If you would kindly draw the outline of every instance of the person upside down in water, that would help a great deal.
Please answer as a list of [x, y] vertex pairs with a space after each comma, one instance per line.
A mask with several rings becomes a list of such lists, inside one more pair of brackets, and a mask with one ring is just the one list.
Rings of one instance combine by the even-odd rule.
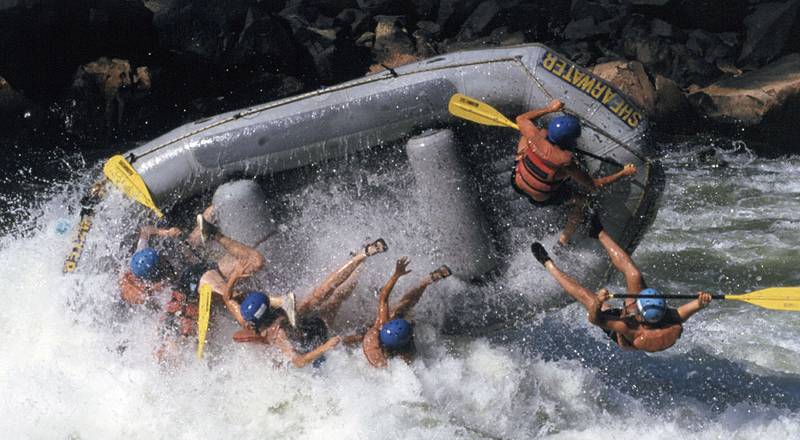
[[238, 342], [255, 342], [270, 345], [277, 348], [294, 366], [300, 368], [312, 363], [316, 366], [325, 353], [339, 344], [342, 339], [338, 336], [328, 337], [329, 329], [341, 305], [351, 294], [356, 286], [361, 265], [370, 257], [386, 251], [387, 246], [384, 240], [378, 239], [353, 255], [349, 261], [332, 273], [303, 300], [297, 306], [297, 327], [294, 329], [287, 327], [285, 315], [270, 307], [270, 302], [265, 294], [257, 291], [249, 292], [246, 296], [233, 290], [237, 275], [235, 274], [226, 285], [214, 284], [212, 279], [212, 289], [219, 289], [224, 292], [223, 296], [227, 309], [244, 329], [234, 334], [233, 339]]
[[589, 192], [593, 192], [626, 176], [634, 175], [637, 171], [636, 167], [632, 164], [625, 165], [622, 170], [605, 177], [594, 178], [577, 165], [571, 152], [580, 133], [581, 128], [578, 119], [569, 115], [555, 117], [549, 123], [547, 129], [540, 129], [533, 122], [547, 114], [557, 112], [563, 108], [563, 102], [553, 99], [546, 108], [532, 110], [517, 116], [516, 121], [521, 133], [516, 152], [512, 183], [516, 191], [529, 198], [532, 203], [539, 205], [559, 204], [569, 197], [569, 202], [573, 207], [568, 216], [567, 222], [559, 238], [559, 244], [567, 246], [577, 226], [583, 222], [588, 200], [586, 193], [575, 189], [570, 190], [564, 187], [565, 180], [570, 179]]
[[407, 362], [411, 362], [415, 353], [415, 348], [413, 336], [413, 324], [404, 318], [418, 302], [428, 286], [451, 275], [449, 267], [444, 265], [421, 279], [415, 286], [405, 293], [397, 305], [391, 309], [389, 305], [389, 297], [397, 281], [403, 276], [412, 272], [407, 269], [410, 262], [406, 256], [397, 260], [395, 270], [381, 290], [379, 298], [377, 317], [372, 325], [362, 337], [348, 338], [348, 343], [356, 342], [361, 339], [362, 347], [365, 357], [372, 366], [382, 369], [388, 365], [388, 357], [399, 356]]
[[711, 297], [710, 293], [700, 292], [698, 298], [675, 309], [667, 307], [665, 299], [658, 297], [658, 291], [652, 288], [647, 288], [641, 273], [629, 256], [603, 229], [597, 216], [592, 216], [590, 236], [599, 240], [608, 254], [614, 267], [624, 275], [628, 294], [639, 294], [639, 299], [626, 299], [622, 309], [612, 309], [606, 302], [609, 298], [609, 291], [604, 288], [594, 294], [558, 268], [540, 243], [534, 242], [531, 248], [533, 255], [546, 269], [566, 292], [586, 308], [589, 321], [600, 328], [622, 349], [656, 352], [668, 349], [680, 338], [683, 329], [682, 324], [698, 311], [710, 303]]

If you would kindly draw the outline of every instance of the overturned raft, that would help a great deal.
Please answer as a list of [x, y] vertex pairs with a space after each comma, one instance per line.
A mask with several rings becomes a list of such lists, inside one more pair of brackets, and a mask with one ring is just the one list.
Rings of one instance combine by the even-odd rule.
[[[579, 118], [583, 125], [578, 147], [590, 154], [581, 157], [589, 172], [606, 174], [616, 170], [619, 164], [633, 163], [640, 169], [635, 178], [621, 182], [603, 194], [602, 204], [609, 208], [602, 219], [606, 228], [627, 250], [632, 250], [654, 217], [662, 179], [658, 164], [648, 159], [645, 143], [646, 122], [637, 106], [617, 89], [543, 45], [528, 45], [447, 54], [309, 93], [196, 121], [177, 128], [129, 152], [125, 155], [141, 176], [159, 207], [167, 208], [191, 196], [214, 188], [233, 177], [266, 175], [307, 165], [314, 162], [339, 157], [384, 143], [399, 141], [431, 128], [438, 128], [459, 123], [447, 111], [448, 100], [455, 93], [466, 94], [490, 104], [510, 116], [545, 105], [555, 97], [565, 102], [565, 111]], [[605, 272], [605, 268], [593, 268], [593, 273]]]

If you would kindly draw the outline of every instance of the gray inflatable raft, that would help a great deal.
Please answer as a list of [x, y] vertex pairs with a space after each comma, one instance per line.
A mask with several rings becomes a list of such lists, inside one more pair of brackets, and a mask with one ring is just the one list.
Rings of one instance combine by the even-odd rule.
[[[554, 97], [566, 103], [564, 111], [581, 118], [583, 129], [577, 145], [592, 156], [581, 156], [590, 173], [606, 174], [617, 169], [618, 164], [633, 163], [640, 169], [635, 177], [616, 184], [602, 196], [602, 204], [607, 208], [603, 220], [605, 227], [627, 249], [632, 250], [653, 218], [660, 189], [660, 172], [657, 163], [649, 161], [645, 148], [645, 121], [640, 110], [620, 91], [543, 45], [525, 45], [447, 54], [309, 93], [211, 117], [181, 126], [129, 152], [125, 155], [144, 180], [157, 204], [164, 209], [195, 194], [215, 188], [233, 176], [260, 176], [300, 167], [318, 161], [338, 157], [374, 146], [407, 138], [428, 129], [463, 123], [447, 113], [447, 102], [453, 94], [460, 93], [479, 99], [512, 116], [532, 108], [544, 107]], [[513, 160], [509, 155], [506, 170]]]

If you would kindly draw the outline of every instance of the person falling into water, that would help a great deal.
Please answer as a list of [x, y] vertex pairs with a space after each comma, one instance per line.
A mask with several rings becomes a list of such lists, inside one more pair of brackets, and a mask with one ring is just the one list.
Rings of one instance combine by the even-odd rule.
[[[366, 332], [361, 339], [363, 351], [368, 362], [375, 367], [384, 369], [388, 364], [388, 357], [399, 356], [407, 362], [411, 362], [415, 353], [415, 347], [413, 337], [413, 324], [405, 318], [420, 299], [428, 286], [451, 275], [451, 270], [445, 265], [425, 276], [413, 287], [404, 294], [398, 303], [392, 309], [389, 305], [389, 297], [397, 281], [403, 276], [412, 272], [407, 269], [410, 262], [406, 256], [397, 260], [395, 270], [381, 290], [379, 298], [377, 316], [373, 324]], [[352, 338], [348, 338], [348, 342], [358, 342]]]
[[[138, 305], [145, 304], [152, 308], [164, 310], [161, 329], [162, 343], [156, 351], [156, 358], [165, 361], [177, 355], [179, 342], [196, 335], [198, 291], [202, 279], [224, 282], [235, 273], [238, 279], [252, 275], [264, 266], [265, 260], [257, 250], [225, 236], [214, 225], [207, 222], [205, 218], [213, 215], [213, 206], [209, 206], [203, 215], [197, 215], [197, 225], [185, 242], [177, 242], [170, 253], [166, 248], [159, 251], [152, 247], [150, 241], [153, 236], [176, 239], [183, 233], [179, 228], [160, 228], [148, 226], [141, 227], [136, 251], [130, 260], [130, 269], [125, 272], [120, 282], [120, 296], [127, 304]], [[269, 298], [271, 306], [285, 309], [289, 317], [294, 321], [294, 300], [293, 295], [281, 298]], [[215, 259], [205, 248], [212, 240], [220, 244], [223, 249]], [[164, 307], [158, 304], [157, 292], [169, 292]]]
[[616, 269], [624, 275], [628, 294], [639, 294], [639, 299], [626, 299], [622, 309], [612, 309], [606, 302], [609, 298], [609, 291], [603, 288], [594, 294], [558, 268], [540, 243], [534, 242], [531, 247], [534, 256], [570, 296], [580, 302], [588, 312], [588, 318], [591, 323], [599, 327], [622, 349], [656, 352], [668, 349], [680, 338], [683, 329], [682, 324], [698, 311], [710, 303], [711, 297], [710, 293], [700, 292], [698, 298], [676, 309], [667, 307], [665, 300], [657, 297], [659, 292], [652, 288], [647, 288], [641, 273], [629, 256], [611, 237], [603, 228], [597, 216], [592, 216], [591, 223], [590, 236], [600, 241]]
[[576, 189], [570, 190], [563, 185], [568, 178], [587, 190], [593, 192], [626, 176], [634, 175], [637, 171], [636, 167], [632, 164], [625, 165], [622, 170], [605, 177], [593, 178], [585, 171], [577, 165], [571, 152], [580, 133], [580, 124], [577, 118], [569, 115], [558, 116], [551, 120], [547, 129], [540, 129], [533, 122], [547, 114], [557, 112], [563, 108], [563, 102], [553, 99], [546, 108], [532, 110], [517, 116], [516, 121], [521, 133], [516, 152], [514, 170], [512, 174], [512, 180], [515, 190], [526, 196], [536, 205], [561, 204], [566, 198], [574, 206], [568, 216], [567, 222], [559, 238], [559, 244], [567, 246], [576, 228], [583, 220], [588, 199], [585, 193]]
[[269, 345], [278, 349], [293, 366], [300, 368], [312, 363], [318, 366], [318, 359], [341, 342], [340, 336], [328, 337], [329, 329], [335, 318], [341, 305], [351, 294], [355, 288], [362, 263], [368, 258], [387, 251], [385, 240], [379, 239], [353, 254], [349, 261], [332, 273], [303, 300], [297, 306], [297, 329], [287, 327], [285, 316], [268, 307], [268, 298], [264, 293], [256, 291], [244, 295], [233, 290], [238, 274], [234, 274], [227, 284], [211, 283], [212, 289], [222, 293], [227, 309], [243, 329], [234, 334], [233, 339], [238, 342], [254, 342]]

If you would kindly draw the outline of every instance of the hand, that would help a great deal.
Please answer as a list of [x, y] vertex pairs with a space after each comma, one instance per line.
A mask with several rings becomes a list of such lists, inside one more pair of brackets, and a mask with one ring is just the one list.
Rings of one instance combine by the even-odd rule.
[[605, 288], [601, 288], [597, 293], [597, 299], [601, 304], [607, 302], [610, 297], [610, 292]]
[[554, 99], [548, 104], [547, 109], [547, 110], [551, 112], [555, 112], [560, 110], [562, 109], [564, 105], [560, 100], [556, 99]]
[[627, 163], [629, 164], [625, 164], [622, 170], [622, 175], [627, 176], [635, 175], [638, 171], [636, 167], [633, 163]]
[[708, 304], [709, 305], [712, 299], [711, 294], [710, 294], [706, 292], [699, 292], [698, 295], [698, 302], [701, 308], [705, 308]]
[[182, 234], [182, 230], [176, 227], [171, 227], [164, 232], [165, 236], [173, 238], [175, 238], [181, 235]]
[[406, 257], [402, 257], [397, 260], [395, 270], [395, 276], [402, 276], [407, 274], [411, 272], [410, 270], [407, 270], [407, 268], [410, 263], [409, 259]]

